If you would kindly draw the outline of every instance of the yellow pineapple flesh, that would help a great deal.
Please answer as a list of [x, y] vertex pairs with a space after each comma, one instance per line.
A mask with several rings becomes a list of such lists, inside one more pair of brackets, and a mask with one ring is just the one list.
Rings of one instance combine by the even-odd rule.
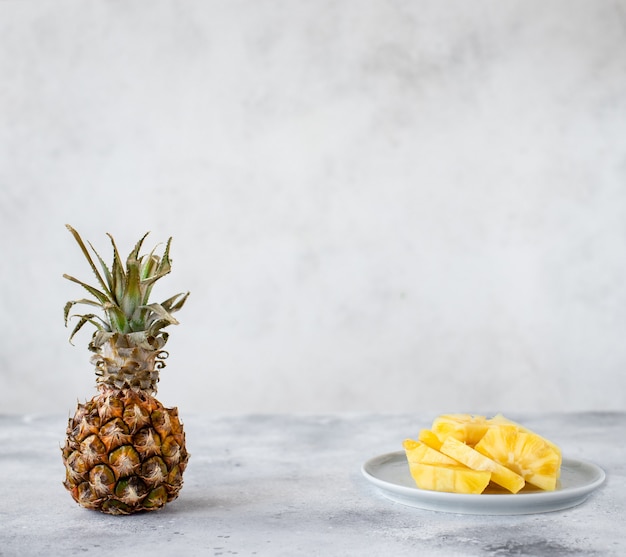
[[460, 465], [433, 465], [414, 462], [410, 467], [411, 475], [417, 486], [421, 489], [445, 492], [469, 494], [479, 494], [483, 492], [488, 485], [491, 477], [491, 471], [472, 470]]
[[425, 464], [433, 464], [458, 465], [458, 462], [452, 458], [436, 450], [421, 442], [409, 439], [402, 442], [409, 465], [414, 462]]
[[442, 443], [447, 437], [451, 436], [471, 446], [475, 445], [482, 437], [489, 427], [489, 422], [485, 416], [465, 414], [446, 414], [436, 417], [431, 426], [431, 430], [439, 439]]
[[514, 471], [525, 479], [529, 483], [544, 490], [551, 491], [556, 489], [561, 465], [561, 455], [539, 435], [526, 431], [520, 431], [516, 425], [501, 425], [489, 429], [475, 447], [477, 451]]
[[532, 434], [539, 437], [555, 451], [558, 455], [559, 461], [558, 466], [559, 470], [558, 473], [560, 477], [560, 468], [562, 461], [562, 455], [561, 450], [555, 443], [520, 424], [507, 418], [501, 414], [497, 414], [489, 420], [491, 425], [512, 425], [518, 428], [518, 430], [527, 433]]
[[474, 470], [486, 470], [491, 472], [491, 481], [506, 489], [512, 493], [517, 493], [524, 487], [525, 483], [524, 478], [505, 466], [482, 454], [478, 451], [453, 437], [448, 437], [442, 445], [441, 452]]
[[[403, 444], [411, 475], [419, 488], [462, 493], [478, 493], [478, 476], [469, 474], [471, 472], [482, 472], [481, 481], [488, 473], [489, 479], [483, 490], [490, 482], [514, 494], [520, 492], [527, 483], [544, 490], [555, 490], [558, 484], [562, 460], [560, 448], [552, 442], [499, 414], [491, 418], [468, 414], [446, 414], [435, 417], [430, 429], [421, 429], [417, 440], [406, 439]], [[473, 481], [470, 488], [464, 481]]]
[[435, 450], [439, 451], [441, 447], [442, 442], [436, 434], [431, 430], [425, 429], [421, 429], [418, 437], [419, 441]]

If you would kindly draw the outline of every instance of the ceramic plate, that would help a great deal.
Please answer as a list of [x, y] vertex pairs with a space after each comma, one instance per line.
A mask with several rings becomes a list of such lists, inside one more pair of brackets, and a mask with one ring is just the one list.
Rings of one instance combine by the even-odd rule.
[[480, 495], [447, 493], [418, 489], [410, 474], [404, 451], [399, 451], [378, 456], [367, 461], [362, 467], [363, 475], [378, 488], [385, 497], [402, 504], [428, 510], [466, 514], [499, 515], [532, 514], [566, 509], [584, 502], [591, 493], [605, 481], [605, 472], [595, 464], [586, 461], [564, 458], [562, 463], [560, 484], [554, 492], [525, 489], [516, 494], [501, 492], [486, 492]]

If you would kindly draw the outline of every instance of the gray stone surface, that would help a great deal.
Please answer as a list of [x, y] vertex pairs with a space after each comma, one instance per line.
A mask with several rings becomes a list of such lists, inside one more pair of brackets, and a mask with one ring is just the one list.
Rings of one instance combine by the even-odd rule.
[[625, 514], [626, 508], [626, 450], [622, 439], [626, 428], [626, 413], [551, 414], [512, 416], [561, 444], [566, 457], [590, 459], [605, 468], [608, 480], [582, 505], [565, 511], [523, 516], [474, 516], [430, 512], [399, 505], [386, 499], [361, 476], [360, 467], [371, 456], [400, 449], [401, 441], [429, 425], [432, 415], [221, 416], [183, 416], [191, 458], [180, 497], [161, 511], [123, 517], [110, 516], [79, 508], [60, 484], [64, 475], [59, 448], [64, 436], [66, 418], [45, 416], [0, 416], [0, 472], [3, 480], [0, 501], [0, 553], [1, 557], [50, 555], [217, 556], [240, 555], [301, 556], [434, 556], [438, 557], [581, 556], [622, 556], [626, 554]]

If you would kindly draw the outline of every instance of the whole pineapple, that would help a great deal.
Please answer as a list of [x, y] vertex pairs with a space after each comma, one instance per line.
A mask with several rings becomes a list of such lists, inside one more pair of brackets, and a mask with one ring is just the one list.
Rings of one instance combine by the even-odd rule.
[[[100, 285], [96, 288], [68, 275], [63, 277], [82, 286], [92, 297], [68, 302], [64, 311], [66, 327], [71, 316], [80, 319], [70, 336], [70, 341], [87, 322], [96, 328], [89, 345], [95, 370], [98, 394], [84, 404], [79, 403], [75, 415], [69, 419], [66, 441], [61, 453], [66, 470], [65, 487], [81, 506], [111, 514], [128, 514], [145, 510], [157, 510], [177, 497], [182, 485], [182, 478], [189, 456], [186, 450], [184, 433], [176, 408], [166, 409], [155, 397], [160, 371], [168, 354], [163, 349], [168, 337], [165, 326], [178, 323], [172, 314], [182, 308], [189, 293], [175, 295], [161, 303], [149, 303], [149, 296], [156, 281], [170, 272], [171, 262], [169, 258], [170, 237], [160, 258], [154, 251], [140, 257], [139, 252], [147, 234], [142, 237], [129, 255], [124, 267], [113, 238], [109, 235], [113, 249], [113, 262], [110, 269], [89, 243], [101, 268], [100, 272], [80, 236], [71, 226], [67, 225], [86, 258]], [[77, 304], [98, 308], [102, 315], [91, 313], [70, 316], [71, 308]]]

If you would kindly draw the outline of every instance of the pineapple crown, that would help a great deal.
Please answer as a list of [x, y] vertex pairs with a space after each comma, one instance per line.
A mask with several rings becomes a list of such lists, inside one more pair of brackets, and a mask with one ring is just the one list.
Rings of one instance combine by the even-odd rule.
[[[167, 340], [167, 333], [162, 330], [166, 326], [179, 323], [171, 314], [181, 309], [190, 293], [180, 293], [160, 303], [149, 303], [150, 294], [155, 283], [171, 271], [171, 262], [169, 252], [172, 238], [170, 237], [161, 256], [155, 254], [156, 247], [148, 254], [140, 256], [141, 247], [148, 233], [139, 240], [127, 258], [125, 267], [121, 259], [113, 237], [108, 233], [113, 249], [113, 262], [110, 269], [88, 241], [89, 246], [99, 262], [102, 272], [97, 267], [80, 235], [70, 225], [66, 225], [81, 249], [98, 281], [99, 287], [91, 286], [67, 274], [62, 275], [67, 279], [81, 285], [94, 299], [85, 298], [67, 302], [64, 309], [65, 326], [73, 316], [79, 319], [70, 336], [70, 343], [78, 331], [87, 323], [97, 327], [89, 348], [95, 351], [106, 342], [119, 334], [126, 335], [137, 346], [163, 346]], [[69, 315], [72, 307], [78, 304], [99, 308], [103, 315], [89, 313]]]

